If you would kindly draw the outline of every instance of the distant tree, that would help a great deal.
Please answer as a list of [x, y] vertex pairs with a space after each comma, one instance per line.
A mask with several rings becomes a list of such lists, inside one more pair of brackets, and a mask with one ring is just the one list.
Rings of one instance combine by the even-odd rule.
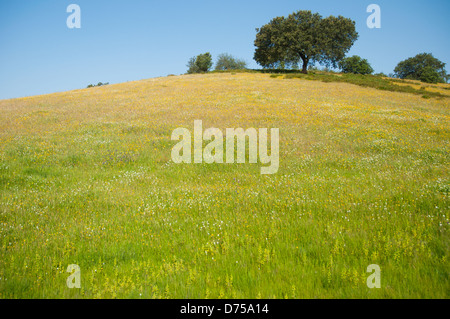
[[197, 57], [193, 57], [191, 58], [190, 58], [187, 65], [188, 69], [187, 74], [199, 73], [199, 69], [196, 64]]
[[201, 54], [196, 57], [192, 57], [189, 61], [187, 65], [188, 69], [187, 73], [189, 74], [198, 73], [204, 73], [209, 71], [212, 67], [213, 64], [211, 55], [208, 51], [207, 53]]
[[104, 83], [100, 82], [96, 85], [90, 84], [87, 86], [87, 88], [98, 87], [106, 85], [109, 85], [109, 82]]
[[229, 70], [234, 70], [245, 69], [247, 65], [245, 61], [238, 59], [235, 58], [229, 54], [225, 53], [218, 55], [218, 59], [216, 63], [215, 70], [220, 70], [224, 71]]
[[313, 65], [309, 65], [308, 67], [308, 71], [319, 71], [319, 68], [317, 66]]
[[339, 62], [339, 67], [342, 71], [344, 73], [364, 74], [371, 74], [375, 71], [373, 69], [367, 60], [368, 59], [363, 59], [360, 57], [356, 55], [344, 59]]
[[213, 65], [212, 58], [211, 54], [208, 52], [209, 53], [202, 54], [197, 57], [197, 59], [196, 63], [198, 66], [200, 71], [203, 72], [207, 72], [211, 69]]
[[402, 79], [408, 79], [419, 80], [425, 82], [431, 83], [446, 82], [447, 77], [447, 73], [445, 69], [446, 64], [442, 62], [436, 58], [430, 53], [422, 53], [412, 57], [400, 62], [394, 70], [396, 76]]
[[287, 17], [276, 17], [267, 24], [260, 28], [256, 29], [257, 33], [254, 44], [256, 48], [254, 58], [257, 63], [264, 67], [273, 67], [282, 62], [286, 65], [294, 65], [302, 61], [303, 65], [302, 69], [302, 73], [307, 73], [308, 64], [317, 62], [328, 67], [332, 66], [336, 67], [338, 62], [343, 59], [358, 37], [355, 27], [355, 22], [350, 19], [341, 16], [337, 17], [331, 16], [327, 18], [323, 18], [317, 13], [311, 13], [311, 11], [299, 11], [293, 13]]

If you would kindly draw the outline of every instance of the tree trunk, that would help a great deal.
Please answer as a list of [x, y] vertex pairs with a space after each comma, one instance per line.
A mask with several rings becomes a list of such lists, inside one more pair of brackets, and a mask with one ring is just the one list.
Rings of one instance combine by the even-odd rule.
[[305, 58], [302, 58], [302, 60], [303, 64], [301, 73], [306, 74], [308, 73], [307, 70], [309, 59]]

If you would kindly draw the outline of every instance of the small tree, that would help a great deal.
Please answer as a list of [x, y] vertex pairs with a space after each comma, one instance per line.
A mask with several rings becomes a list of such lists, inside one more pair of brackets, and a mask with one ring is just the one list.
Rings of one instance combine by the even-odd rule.
[[446, 64], [437, 59], [430, 53], [422, 53], [412, 57], [400, 62], [394, 70], [396, 76], [402, 79], [408, 79], [419, 80], [425, 82], [435, 83], [440, 82], [446, 82], [447, 73], [445, 69]]
[[192, 57], [189, 61], [187, 65], [188, 69], [187, 73], [189, 74], [198, 73], [204, 73], [209, 71], [212, 67], [213, 64], [211, 55], [208, 51], [207, 53], [201, 54], [196, 57]]
[[224, 71], [229, 70], [234, 70], [245, 69], [247, 65], [245, 61], [239, 59], [235, 59], [234, 57], [229, 54], [225, 53], [218, 55], [218, 61], [217, 59], [215, 70], [220, 70]]
[[191, 58], [190, 58], [187, 65], [188, 69], [187, 74], [199, 73], [199, 70], [196, 64], [197, 57], [193, 57]]
[[364, 75], [367, 74], [371, 74], [375, 71], [373, 69], [367, 60], [368, 59], [362, 59], [361, 57], [354, 55], [354, 56], [346, 58], [339, 62], [339, 67], [342, 71], [344, 73], [349, 73], [360, 74]]

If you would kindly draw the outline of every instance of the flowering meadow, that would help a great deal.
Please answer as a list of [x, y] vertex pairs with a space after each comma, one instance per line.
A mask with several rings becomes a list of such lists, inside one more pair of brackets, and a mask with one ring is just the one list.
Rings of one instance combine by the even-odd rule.
[[[171, 76], [52, 94], [0, 101], [0, 298], [294, 298], [449, 298], [450, 132], [450, 84], [427, 85], [425, 89], [446, 96], [438, 98], [366, 88], [346, 83], [330, 83], [252, 73], [218, 73], [214, 74]], [[171, 161], [172, 131], [183, 126], [192, 131], [195, 120], [203, 120], [203, 128], [280, 128], [280, 167], [275, 175], [260, 175], [261, 164], [176, 164]], [[66, 268], [74, 263], [80, 267], [81, 288], [68, 289]], [[369, 289], [367, 267], [372, 264], [380, 265], [381, 288]]]

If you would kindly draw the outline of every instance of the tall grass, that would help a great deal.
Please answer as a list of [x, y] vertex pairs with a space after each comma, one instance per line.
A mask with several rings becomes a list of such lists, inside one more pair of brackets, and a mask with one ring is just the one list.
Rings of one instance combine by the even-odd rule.
[[[376, 90], [339, 82], [305, 81], [306, 76], [292, 82], [255, 73], [174, 76], [35, 97], [0, 101], [0, 298], [449, 298], [449, 108], [448, 99], [422, 99], [418, 95]], [[204, 128], [280, 128], [280, 171], [273, 176], [261, 176], [259, 164], [177, 164], [170, 162], [171, 132], [180, 126], [192, 130], [195, 119], [202, 119]], [[381, 289], [369, 289], [366, 284], [370, 263], [381, 266]], [[69, 289], [66, 283], [70, 263], [81, 267], [81, 289]]]

